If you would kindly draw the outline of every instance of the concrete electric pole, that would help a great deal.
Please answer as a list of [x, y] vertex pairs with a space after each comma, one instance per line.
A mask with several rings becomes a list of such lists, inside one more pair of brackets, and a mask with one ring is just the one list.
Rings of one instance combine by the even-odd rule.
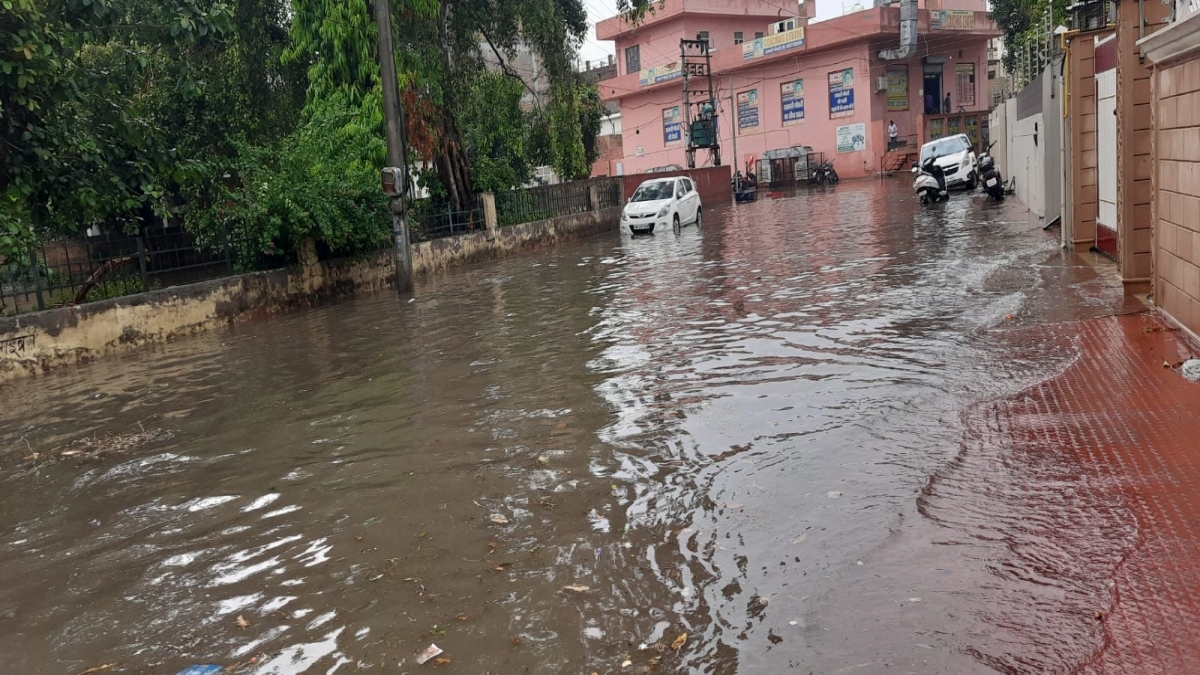
[[383, 170], [383, 183], [385, 191], [391, 196], [392, 226], [394, 240], [397, 290], [401, 293], [411, 292], [413, 288], [411, 253], [407, 217], [407, 200], [410, 181], [408, 174], [407, 152], [403, 109], [400, 102], [391, 28], [389, 0], [375, 0], [375, 14], [378, 27], [378, 46], [387, 141], [387, 159], [389, 166]]

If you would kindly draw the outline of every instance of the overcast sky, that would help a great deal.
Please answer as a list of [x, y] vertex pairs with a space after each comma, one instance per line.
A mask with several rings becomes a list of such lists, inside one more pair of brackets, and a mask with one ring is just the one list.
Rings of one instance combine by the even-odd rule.
[[[589, 28], [588, 35], [581, 49], [580, 56], [581, 60], [594, 61], [603, 60], [610, 54], [615, 53], [613, 43], [607, 41], [601, 42], [596, 39], [595, 30], [595, 24], [616, 14], [616, 0], [582, 0], [589, 16]], [[843, 0], [815, 0], [817, 5], [817, 15], [815, 20], [822, 20], [842, 15], [843, 11]], [[844, 4], [846, 8], [853, 6], [856, 1], [868, 6], [872, 3], [868, 0], [847, 0]]]

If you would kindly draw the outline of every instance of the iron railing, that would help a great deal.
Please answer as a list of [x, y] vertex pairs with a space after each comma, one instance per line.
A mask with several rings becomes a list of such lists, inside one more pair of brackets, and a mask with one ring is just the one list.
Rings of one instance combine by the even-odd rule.
[[590, 181], [597, 186], [598, 196], [598, 205], [601, 210], [605, 210], [613, 208], [620, 208], [623, 204], [623, 181], [619, 178], [604, 178]]
[[413, 200], [410, 204], [409, 213], [410, 219], [409, 226], [411, 239], [414, 243], [448, 237], [486, 229], [486, 222], [481, 200], [473, 196], [464, 209], [458, 210], [430, 199]]
[[190, 234], [179, 228], [167, 228], [137, 236], [115, 234], [47, 241], [30, 248], [24, 255], [0, 260], [0, 315], [15, 314], [110, 298], [231, 275], [234, 271], [234, 249], [228, 235], [213, 243], [200, 243]]
[[568, 215], [583, 213], [591, 210], [590, 185], [593, 181], [577, 181], [573, 182], [497, 193], [495, 195], [498, 225], [505, 226], [538, 221]]

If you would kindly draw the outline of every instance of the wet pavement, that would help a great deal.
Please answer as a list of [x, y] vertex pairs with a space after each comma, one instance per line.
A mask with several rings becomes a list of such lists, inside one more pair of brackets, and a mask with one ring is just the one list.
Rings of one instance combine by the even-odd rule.
[[[1198, 437], [1197, 400], [1161, 362], [1179, 342], [1144, 315], [1103, 268], [1066, 256], [1014, 200], [1000, 206], [960, 193], [948, 204], [920, 209], [901, 181], [853, 183], [706, 213], [704, 229], [637, 239], [615, 234], [439, 276], [420, 285], [413, 301], [385, 294], [255, 322], [7, 386], [0, 391], [0, 643], [7, 673], [74, 673], [112, 663], [108, 672], [171, 673], [191, 663], [255, 663], [242, 672], [623, 672], [764, 673], [1185, 672], [1200, 633], [1195, 571], [1178, 560], [1196, 560], [1200, 469], [1172, 449]], [[449, 662], [416, 666], [414, 655], [433, 641]]]

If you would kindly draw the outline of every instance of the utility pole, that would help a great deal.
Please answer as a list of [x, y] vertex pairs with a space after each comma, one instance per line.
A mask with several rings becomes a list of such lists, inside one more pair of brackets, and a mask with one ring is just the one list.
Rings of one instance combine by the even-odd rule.
[[390, 172], [392, 176], [391, 202], [392, 226], [394, 240], [397, 290], [401, 293], [411, 292], [413, 287], [411, 254], [407, 218], [407, 199], [410, 182], [409, 178], [403, 109], [400, 102], [393, 44], [389, 0], [375, 0], [375, 13], [378, 29], [378, 46], [387, 141], [387, 159], [389, 167], [384, 170], [385, 176]]
[[733, 162], [732, 163], [735, 175], [740, 169], [740, 161], [737, 149], [737, 145], [736, 141], [738, 124], [739, 123], [738, 112], [736, 105], [736, 94], [734, 90], [734, 80], [731, 74], [729, 82], [731, 109], [730, 116], [730, 122], [732, 141]]

